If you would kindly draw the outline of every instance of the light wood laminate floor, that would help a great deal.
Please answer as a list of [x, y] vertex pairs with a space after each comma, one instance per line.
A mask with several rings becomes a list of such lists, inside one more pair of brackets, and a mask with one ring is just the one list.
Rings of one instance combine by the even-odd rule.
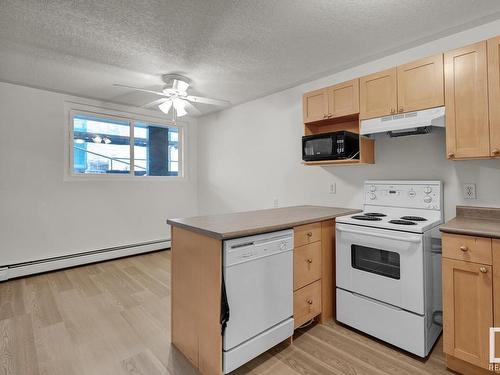
[[[65, 375], [133, 374], [137, 375], [180, 374], [185, 375], [198, 374], [170, 343], [170, 251], [158, 252], [44, 274], [0, 283], [0, 375], [58, 374]], [[280, 345], [232, 373], [236, 375], [251, 374], [283, 375], [358, 374], [447, 374], [443, 360], [442, 343], [438, 343], [428, 361], [420, 360], [332, 322], [325, 326], [317, 325], [299, 332], [291, 346]]]

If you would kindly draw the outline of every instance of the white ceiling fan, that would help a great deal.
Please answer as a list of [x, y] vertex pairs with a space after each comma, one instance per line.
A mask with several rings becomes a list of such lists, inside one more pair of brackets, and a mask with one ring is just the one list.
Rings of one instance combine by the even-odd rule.
[[191, 82], [187, 77], [177, 74], [164, 74], [161, 79], [165, 82], [164, 88], [160, 91], [156, 91], [118, 84], [114, 84], [114, 86], [119, 87], [132, 89], [138, 91], [151, 93], [163, 97], [152, 102], [146, 104], [141, 107], [146, 108], [151, 108], [157, 106], [163, 113], [168, 114], [172, 110], [173, 119], [184, 116], [191, 112], [195, 114], [201, 114], [201, 112], [194, 106], [190, 103], [199, 103], [220, 106], [226, 106], [231, 104], [229, 101], [188, 95], [187, 91]]

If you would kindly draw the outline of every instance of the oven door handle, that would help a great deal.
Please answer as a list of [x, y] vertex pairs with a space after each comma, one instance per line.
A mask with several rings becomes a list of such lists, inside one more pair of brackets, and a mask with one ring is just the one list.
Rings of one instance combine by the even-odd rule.
[[375, 233], [364, 231], [358, 231], [350, 229], [341, 228], [337, 227], [337, 230], [341, 232], [352, 233], [352, 234], [371, 235], [376, 237], [381, 238], [396, 240], [415, 243], [419, 243], [423, 240], [420, 238], [400, 237], [392, 235], [387, 234]]

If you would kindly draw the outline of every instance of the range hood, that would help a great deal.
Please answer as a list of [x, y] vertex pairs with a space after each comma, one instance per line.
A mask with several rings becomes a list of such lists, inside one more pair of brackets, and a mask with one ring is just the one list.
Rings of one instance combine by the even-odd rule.
[[432, 127], [445, 127], [445, 107], [439, 107], [430, 109], [387, 116], [365, 120], [362, 120], [360, 126], [360, 135], [366, 135], [378, 133], [387, 133], [392, 137], [429, 133]]

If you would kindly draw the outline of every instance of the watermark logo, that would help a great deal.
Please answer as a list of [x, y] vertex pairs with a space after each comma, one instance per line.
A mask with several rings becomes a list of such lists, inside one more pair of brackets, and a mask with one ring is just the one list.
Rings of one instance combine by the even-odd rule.
[[490, 361], [489, 370], [492, 371], [496, 371], [500, 370], [500, 357], [496, 357], [495, 339], [497, 331], [498, 332], [500, 332], [500, 328], [498, 327], [492, 327], [490, 328], [489, 337], [489, 363]]

